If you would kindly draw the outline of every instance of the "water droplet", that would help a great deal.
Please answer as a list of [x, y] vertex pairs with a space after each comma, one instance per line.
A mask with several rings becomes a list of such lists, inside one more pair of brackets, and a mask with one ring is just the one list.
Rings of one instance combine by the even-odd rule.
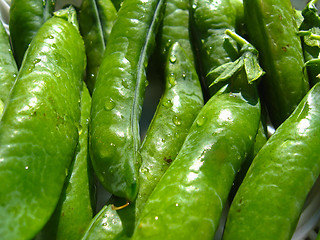
[[24, 168], [27, 170], [30, 168], [27, 166]]
[[184, 71], [182, 74], [183, 79], [186, 79], [186, 73]]
[[206, 118], [205, 116], [202, 116], [198, 118], [196, 122], [197, 126], [200, 126], [198, 127], [203, 126], [204, 122], [205, 124]]
[[179, 206], [178, 202], [177, 204], [176, 202], [175, 206]]
[[68, 173], [69, 171], [67, 167], [65, 170], [65, 175], [68, 176]]
[[148, 87], [149, 83], [150, 82], [146, 80], [145, 83], [145, 87]]
[[54, 36], [50, 35], [47, 37], [50, 39], [54, 39]]
[[103, 222], [102, 225], [103, 226], [107, 226], [107, 222]]
[[195, 4], [193, 4], [192, 7], [194, 9], [196, 9], [197, 5]]
[[169, 83], [170, 83], [172, 87], [176, 85], [175, 78], [173, 74], [172, 73], [169, 77]]
[[173, 119], [173, 123], [177, 126], [181, 125], [181, 121], [179, 117], [178, 116], [174, 116]]
[[90, 76], [90, 78], [95, 78], [95, 74], [92, 73]]
[[175, 55], [172, 55], [172, 57], [171, 55], [169, 59], [171, 63], [175, 63], [176, 61], [177, 60]]
[[172, 107], [173, 105], [171, 101], [172, 100], [165, 100], [167, 101], [163, 101], [163, 106], [167, 107], [168, 108]]
[[13, 74], [13, 77], [16, 78], [17, 76], [17, 74]]
[[172, 39], [169, 39], [166, 44], [166, 47], [170, 47], [172, 41], [170, 40]]
[[104, 107], [106, 108], [104, 109], [109, 111], [112, 110], [115, 106], [115, 105], [114, 101], [110, 98], [111, 99], [107, 100]]
[[155, 216], [155, 220], [158, 220], [159, 217], [157, 216]]
[[40, 62], [41, 60], [37, 58], [37, 60], [36, 58], [33, 62], [33, 64], [36, 64]]
[[58, 72], [56, 72], [54, 73], [55, 77], [60, 78], [61, 76], [62, 75]]

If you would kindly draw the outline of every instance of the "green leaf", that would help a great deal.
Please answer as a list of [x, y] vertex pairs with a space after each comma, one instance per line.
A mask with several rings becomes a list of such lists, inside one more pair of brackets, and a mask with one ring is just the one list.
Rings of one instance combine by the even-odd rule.
[[258, 56], [250, 52], [246, 52], [244, 55], [244, 59], [243, 59], [245, 71], [247, 76], [248, 83], [250, 84], [260, 78], [265, 73], [261, 67], [260, 67], [258, 59]]
[[207, 76], [213, 75], [214, 76], [218, 76], [211, 84], [209, 87], [211, 87], [216, 84], [220, 82], [226, 81], [229, 79], [243, 67], [243, 60], [244, 59], [240, 58], [236, 60], [237, 61], [227, 63], [220, 66], [210, 71]]

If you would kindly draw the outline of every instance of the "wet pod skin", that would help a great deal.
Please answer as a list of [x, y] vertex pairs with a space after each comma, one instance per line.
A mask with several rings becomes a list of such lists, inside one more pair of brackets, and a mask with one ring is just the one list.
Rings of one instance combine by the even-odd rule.
[[[222, 210], [225, 204], [235, 176], [247, 154], [251, 148], [258, 129], [260, 117], [260, 105], [257, 94], [255, 85], [247, 86], [246, 78], [243, 71], [228, 85], [212, 97], [201, 110], [190, 129], [185, 141], [175, 160], [163, 176], [147, 201], [138, 222], [132, 239], [198, 239], [200, 235], [202, 239], [212, 239], [218, 226]], [[242, 90], [238, 91], [241, 85]]]
[[86, 49], [87, 60], [86, 79], [85, 77], [86, 83], [91, 95], [93, 90], [97, 76], [100, 65], [103, 58], [106, 43], [108, 38], [114, 21], [116, 17], [116, 11], [111, 1], [109, 0], [104, 1], [88, 0], [84, 0], [80, 8], [79, 15], [79, 26], [82, 37], [83, 37]]
[[228, 216], [223, 239], [226, 240], [259, 239], [263, 240], [268, 239], [277, 239], [282, 240], [291, 238], [293, 234], [307, 196], [312, 186], [318, 177], [320, 172], [320, 153], [319, 149], [320, 139], [320, 131], [319, 127], [320, 115], [319, 100], [320, 102], [320, 85], [316, 84], [309, 92], [300, 103], [296, 109], [284, 123], [278, 127], [276, 131], [269, 139], [259, 152], [253, 161], [244, 180], [239, 189], [232, 203]]
[[91, 124], [90, 131], [90, 154], [95, 171], [98, 178], [104, 187], [111, 193], [119, 197], [123, 197], [130, 201], [135, 199], [138, 189], [138, 168], [141, 160], [138, 152], [140, 145], [139, 120], [147, 82], [145, 69], [154, 40], [163, 7], [163, 0], [150, 0], [146, 1], [138, 0], [125, 1], [118, 13], [118, 17], [110, 34], [103, 61], [100, 67], [92, 98]]
[[69, 173], [66, 179], [59, 201], [53, 214], [50, 219], [35, 240], [57, 240], [72, 239], [76, 240], [81, 239], [88, 225], [92, 220], [95, 209], [95, 188], [93, 184], [93, 172], [88, 155], [88, 129], [91, 106], [91, 98], [88, 90], [85, 84], [83, 83], [81, 94], [81, 117], [79, 129], [79, 140], [74, 157], [69, 169]]
[[49, 0], [12, 0], [10, 8], [10, 18], [9, 22], [10, 36], [12, 42], [14, 55], [18, 66], [20, 68], [24, 55], [30, 43], [44, 22], [51, 16], [55, 1]]
[[10, 44], [9, 37], [2, 24], [1, 22], [0, 24], [0, 117], [1, 117], [3, 110], [9, 96], [12, 87], [16, 78], [18, 72], [15, 60], [13, 56]]
[[80, 120], [80, 92], [85, 66], [85, 53], [83, 41], [76, 27], [71, 22], [74, 17], [72, 9], [66, 9], [47, 21], [39, 30], [28, 49], [0, 122], [0, 179], [1, 183], [0, 188], [0, 235], [2, 239], [30, 239], [36, 235], [49, 219], [59, 199], [64, 182], [78, 142], [78, 131]]
[[279, 126], [293, 111], [301, 100], [309, 90], [309, 86], [307, 76], [303, 73], [304, 61], [300, 38], [297, 34], [298, 28], [294, 19], [294, 12], [290, 0], [243, 0], [244, 4], [245, 20], [248, 32], [249, 41], [256, 47], [259, 52], [261, 65], [266, 73], [264, 77], [261, 81], [261, 86], [262, 98], [266, 104], [271, 120], [275, 128]]
[[241, 23], [243, 23], [243, 9], [242, 0], [192, 0], [191, 18], [190, 22], [192, 31], [193, 41], [196, 48], [199, 70], [204, 80], [204, 85], [207, 89], [209, 97], [215, 94], [223, 85], [220, 84], [215, 87], [208, 88], [212, 82], [217, 76], [207, 76], [210, 70], [212, 70], [228, 62], [233, 61], [238, 58], [237, 45], [235, 41], [225, 34], [225, 30], [228, 29], [236, 31]]

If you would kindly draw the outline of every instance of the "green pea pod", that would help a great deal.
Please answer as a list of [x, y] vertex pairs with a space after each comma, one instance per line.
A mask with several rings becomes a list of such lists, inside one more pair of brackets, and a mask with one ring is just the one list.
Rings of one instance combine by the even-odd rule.
[[[87, 61], [86, 82], [91, 95], [95, 84], [98, 71], [104, 54], [106, 42], [108, 37], [110, 33], [111, 27], [116, 16], [116, 11], [111, 2], [107, 0], [104, 1], [100, 0], [99, 1], [93, 0], [84, 0], [80, 8], [79, 15], [79, 23], [80, 31], [83, 37], [86, 49]], [[99, 5], [104, 7], [99, 11]], [[100, 19], [104, 19], [103, 21]]]
[[276, 128], [290, 115], [309, 89], [308, 79], [304, 73], [304, 60], [302, 51], [300, 38], [297, 34], [298, 28], [294, 19], [294, 12], [290, 0], [244, 0], [244, 8], [249, 38], [252, 43], [258, 50], [260, 54], [261, 66], [267, 72], [261, 82], [262, 97], [266, 104], [270, 117], [271, 121]]
[[102, 25], [102, 29], [105, 42], [107, 42], [113, 26], [113, 24], [117, 17], [117, 11], [114, 6], [112, 2], [109, 0], [97, 0], [97, 6], [101, 23]]
[[45, 227], [37, 237], [36, 240], [63, 239], [81, 239], [87, 226], [91, 221], [94, 213], [95, 205], [94, 201], [95, 199], [94, 194], [92, 170], [88, 160], [88, 128], [91, 106], [91, 98], [87, 88], [84, 83], [81, 96], [81, 118], [79, 130], [79, 141], [73, 162], [69, 169], [69, 175], [68, 175], [59, 201], [53, 214]]
[[186, 55], [190, 60], [194, 60], [193, 51], [190, 41], [189, 20], [189, 15], [190, 3], [189, 1], [171, 0], [166, 1], [165, 11], [159, 35], [160, 35], [159, 47], [158, 48], [163, 58], [162, 62], [166, 63], [168, 52], [171, 47], [175, 42], [179, 42], [179, 43], [186, 53]]
[[30, 239], [38, 233], [49, 219], [59, 199], [64, 182], [78, 142], [78, 131], [80, 120], [80, 91], [85, 65], [85, 53], [83, 41], [77, 29], [68, 19], [74, 20], [75, 10], [71, 7], [55, 14], [58, 16], [50, 18], [39, 30], [27, 51], [25, 59], [21, 67], [0, 122], [0, 235], [2, 239]]
[[221, 214], [228, 197], [235, 176], [246, 156], [252, 147], [253, 141], [258, 129], [260, 117], [260, 104], [255, 83], [248, 83], [247, 72], [244, 67], [229, 77], [229, 83], [213, 96], [209, 100], [201, 110], [191, 127], [189, 132], [175, 160], [163, 176], [147, 201], [135, 229], [132, 239], [198, 239], [200, 235], [202, 239], [212, 239], [218, 227]]
[[192, 0], [192, 13], [191, 24], [193, 40], [196, 49], [199, 68], [198, 70], [204, 80], [204, 85], [207, 89], [209, 97], [215, 94], [223, 85], [223, 83], [216, 85], [216, 87], [209, 87], [219, 74], [207, 76], [208, 73], [218, 67], [226, 63], [236, 60], [238, 56], [237, 44], [225, 33], [225, 29], [229, 29], [236, 32], [239, 27], [240, 23], [243, 23], [243, 9], [242, 0]]
[[275, 132], [259, 152], [250, 167], [248, 172], [235, 197], [231, 206], [227, 221], [223, 239], [247, 239], [280, 239], [291, 239], [293, 233], [295, 229], [307, 195], [320, 173], [320, 153], [318, 149], [320, 142], [320, 131], [319, 127], [320, 115], [319, 103], [320, 99], [320, 85], [316, 84], [303, 99], [295, 110], [291, 115]]
[[9, 27], [14, 54], [18, 67], [20, 67], [26, 50], [31, 41], [36, 34], [39, 29], [46, 20], [51, 17], [55, 1], [51, 0], [43, 0], [11, 0]]
[[114, 24], [109, 39], [103, 61], [100, 67], [95, 87], [93, 93], [92, 102], [90, 144], [90, 152], [92, 161], [97, 177], [105, 188], [116, 196], [123, 197], [131, 201], [135, 199], [138, 189], [138, 167], [140, 163], [140, 156], [138, 152], [140, 145], [139, 122], [145, 89], [147, 82], [145, 73], [145, 69], [152, 47], [162, 11], [163, 5], [163, 0], [133, 0], [131, 1], [125, 1], [118, 13], [118, 17]]
[[9, 96], [10, 91], [13, 85], [17, 75], [18, 70], [17, 69], [16, 63], [12, 54], [9, 38], [1, 22], [0, 23], [0, 117], [1, 117], [3, 110]]
[[201, 86], [195, 70], [192, 63], [187, 56], [187, 55], [178, 43], [175, 43], [169, 51], [165, 75], [167, 80], [164, 94], [161, 99], [156, 112], [141, 148], [142, 165], [141, 165], [139, 178], [140, 180], [140, 187], [136, 203], [136, 215], [138, 216], [149, 196], [160, 179], [171, 163], [176, 157], [195, 118], [203, 105], [203, 100]]
[[122, 231], [123, 229], [120, 218], [119, 217], [116, 210], [114, 210], [112, 205], [111, 204], [103, 207], [100, 211], [92, 220], [87, 229], [85, 235], [80, 239], [85, 240], [94, 240], [113, 239], [117, 239], [117, 238]]

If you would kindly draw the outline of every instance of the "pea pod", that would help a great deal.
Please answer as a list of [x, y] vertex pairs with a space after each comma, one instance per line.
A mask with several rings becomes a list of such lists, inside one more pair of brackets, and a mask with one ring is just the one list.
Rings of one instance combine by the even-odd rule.
[[249, 39], [260, 53], [261, 66], [267, 72], [261, 82], [261, 92], [269, 113], [271, 121], [276, 128], [290, 115], [309, 89], [308, 79], [304, 73], [304, 61], [300, 39], [297, 34], [298, 28], [294, 19], [294, 12], [290, 0], [244, 0], [244, 7]]
[[123, 226], [121, 225], [121, 221], [117, 213], [117, 211], [113, 209], [111, 204], [109, 205], [105, 205], [94, 218], [89, 225], [84, 236], [80, 239], [84, 240], [111, 239], [116, 239], [120, 236], [119, 233], [121, 233], [123, 229]]
[[46, 20], [51, 17], [55, 1], [51, 0], [45, 0], [45, 4], [43, 0], [11, 0], [9, 27], [14, 54], [18, 67], [20, 67], [26, 50], [31, 41], [36, 34], [39, 29]]
[[49, 19], [40, 29], [28, 48], [25, 59], [22, 65], [0, 122], [0, 182], [0, 235], [2, 239], [30, 239], [36, 235], [50, 218], [60, 197], [61, 190], [78, 142], [78, 130], [80, 119], [80, 89], [85, 66], [85, 53], [83, 41], [72, 21], [76, 18], [74, 9], [67, 9], [56, 13], [55, 17]]
[[208, 76], [208, 73], [218, 67], [226, 63], [234, 61], [238, 58], [238, 50], [236, 42], [225, 33], [226, 29], [237, 31], [243, 22], [243, 9], [242, 0], [194, 0], [192, 1], [191, 17], [191, 25], [193, 41], [196, 49], [198, 64], [198, 70], [204, 82], [204, 85], [208, 94], [207, 98], [215, 94], [223, 85], [224, 83], [209, 87], [212, 83], [220, 74]]
[[69, 174], [66, 179], [63, 190], [58, 203], [54, 212], [50, 219], [47, 223], [45, 227], [37, 237], [36, 240], [63, 239], [80, 239], [84, 233], [85, 230], [92, 219], [95, 207], [95, 200], [92, 171], [88, 157], [88, 128], [91, 105], [91, 98], [87, 88], [83, 83], [81, 98], [81, 119], [79, 129], [79, 142], [75, 154], [74, 159], [69, 169]]
[[[163, 176], [147, 201], [138, 222], [132, 239], [198, 239], [200, 235], [202, 239], [212, 239], [217, 229], [222, 211], [228, 197], [235, 175], [252, 146], [254, 138], [257, 132], [260, 118], [260, 105], [255, 84], [248, 84], [247, 76], [248, 72], [243, 65], [241, 69], [228, 78], [228, 83], [220, 91], [210, 98], [197, 116], [175, 160]], [[243, 55], [252, 54], [246, 51]]]
[[84, 0], [81, 5], [79, 13], [79, 23], [80, 31], [83, 37], [86, 49], [87, 61], [86, 82], [90, 92], [92, 94], [97, 75], [105, 50], [105, 46], [111, 30], [111, 27], [116, 17], [116, 11], [111, 2], [107, 0], [105, 1], [88, 0]]
[[303, 99], [295, 110], [287, 120], [280, 126], [263, 147], [253, 161], [246, 176], [235, 197], [230, 209], [224, 235], [224, 239], [284, 239], [290, 239], [294, 231], [305, 200], [313, 184], [318, 177], [320, 172], [319, 165], [319, 155], [318, 146], [320, 142], [319, 133], [320, 110], [318, 104], [320, 97], [320, 85], [316, 84]]
[[12, 54], [9, 38], [1, 22], [0, 23], [0, 117], [1, 117], [3, 110], [9, 96], [10, 91], [13, 85], [17, 75], [18, 70], [17, 69], [16, 63]]
[[95, 87], [93, 93], [92, 102], [90, 144], [90, 152], [93, 165], [98, 178], [104, 187], [110, 192], [117, 196], [127, 198], [130, 202], [135, 199], [138, 189], [138, 168], [141, 160], [138, 151], [140, 147], [139, 122], [146, 84], [145, 68], [153, 43], [163, 6], [163, 0], [134, 0], [124, 2], [118, 13], [118, 17], [114, 24], [109, 39], [103, 61], [100, 67]]
[[166, 89], [150, 126], [146, 137], [141, 148], [142, 165], [141, 165], [139, 178], [141, 183], [138, 196], [136, 202], [136, 215], [138, 216], [149, 196], [160, 179], [171, 163], [175, 159], [194, 120], [203, 105], [202, 91], [198, 77], [191, 61], [178, 43], [174, 43], [169, 51], [166, 70]]

